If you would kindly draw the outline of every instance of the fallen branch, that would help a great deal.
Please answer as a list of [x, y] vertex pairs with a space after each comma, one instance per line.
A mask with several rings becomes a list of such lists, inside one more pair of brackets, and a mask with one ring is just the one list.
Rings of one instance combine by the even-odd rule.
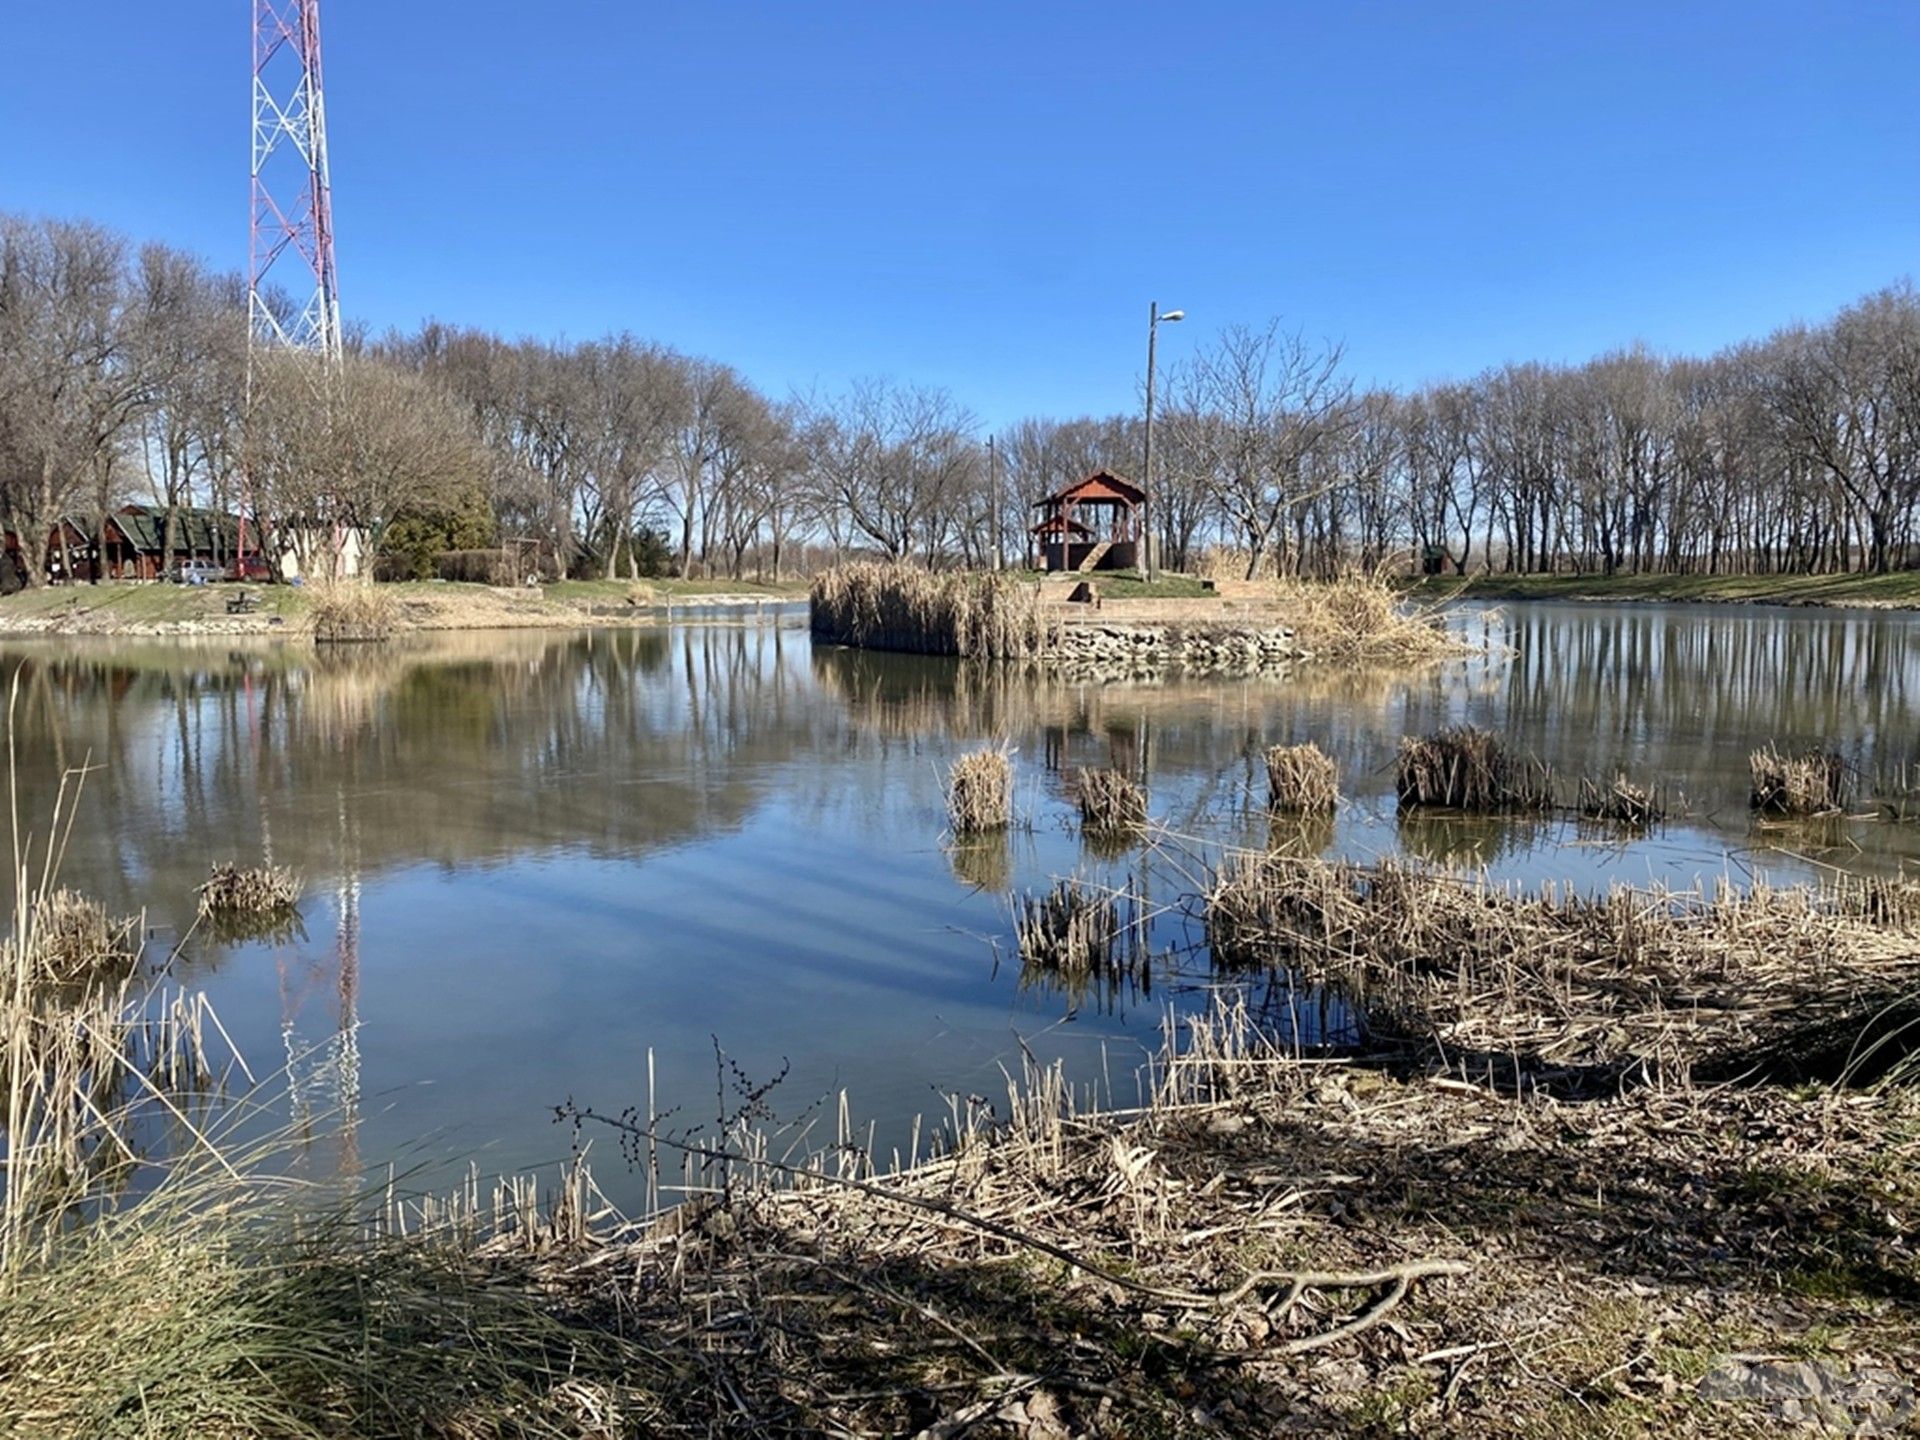
[[[898, 1206], [938, 1216], [1049, 1257], [1122, 1290], [1194, 1310], [1219, 1311], [1230, 1309], [1264, 1286], [1289, 1286], [1279, 1309], [1283, 1315], [1307, 1289], [1365, 1289], [1391, 1284], [1393, 1289], [1354, 1320], [1332, 1332], [1291, 1341], [1281, 1349], [1286, 1354], [1314, 1348], [1368, 1328], [1398, 1304], [1414, 1281], [1433, 1276], [1464, 1274], [1472, 1267], [1463, 1261], [1427, 1259], [1370, 1271], [1258, 1271], [1229, 1291], [1211, 1293], [1159, 1286], [1126, 1277], [1049, 1241], [946, 1202], [899, 1192], [874, 1182], [855, 1179], [768, 1158], [756, 1158], [750, 1163], [798, 1178], [831, 1184]], [[590, 1120], [652, 1144], [662, 1145], [697, 1158], [733, 1163], [739, 1156], [657, 1134], [649, 1127], [577, 1107], [559, 1107], [556, 1114], [577, 1124]]]

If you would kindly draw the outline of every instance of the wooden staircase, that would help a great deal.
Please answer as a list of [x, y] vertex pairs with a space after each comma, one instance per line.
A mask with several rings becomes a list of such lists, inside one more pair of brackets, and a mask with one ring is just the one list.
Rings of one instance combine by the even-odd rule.
[[1112, 541], [1102, 541], [1093, 546], [1074, 568], [1076, 572], [1083, 573], [1095, 570], [1112, 547]]

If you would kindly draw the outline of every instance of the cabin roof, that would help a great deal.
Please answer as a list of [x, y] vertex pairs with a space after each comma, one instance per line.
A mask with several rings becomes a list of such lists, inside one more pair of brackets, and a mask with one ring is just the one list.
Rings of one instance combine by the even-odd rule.
[[[176, 548], [182, 552], [213, 551], [217, 548], [236, 549], [237, 521], [234, 516], [203, 508], [181, 507], [176, 510]], [[162, 547], [166, 520], [165, 509], [154, 506], [134, 504], [122, 507], [109, 518], [135, 552], [157, 554]]]
[[1134, 505], [1143, 503], [1146, 497], [1143, 490], [1107, 469], [1100, 469], [1078, 480], [1036, 503], [1036, 508], [1063, 506], [1070, 503], [1124, 503]]

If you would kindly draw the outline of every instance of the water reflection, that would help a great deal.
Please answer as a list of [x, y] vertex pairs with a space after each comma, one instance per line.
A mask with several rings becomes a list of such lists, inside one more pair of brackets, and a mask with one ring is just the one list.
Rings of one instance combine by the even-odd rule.
[[[651, 1049], [663, 1108], [713, 1094], [713, 1036], [755, 1074], [792, 1060], [791, 1109], [845, 1084], [854, 1110], [889, 1125], [938, 1105], [941, 1092], [993, 1093], [1025, 1045], [1122, 1077], [1169, 1005], [1200, 1004], [1191, 912], [1215, 847], [1225, 844], [1363, 859], [1396, 851], [1523, 880], [1693, 880], [1762, 867], [1789, 879], [1823, 863], [1892, 871], [1915, 853], [1917, 827], [1843, 820], [1818, 831], [1754, 826], [1746, 807], [1746, 753], [1764, 742], [1839, 747], [1864, 773], [1894, 775], [1920, 758], [1920, 624], [1901, 614], [1532, 605], [1499, 616], [1506, 652], [1402, 675], [1296, 673], [1283, 678], [1087, 685], [1020, 671], [819, 648], [794, 629], [700, 626], [575, 634], [473, 634], [316, 654], [293, 645], [33, 643], [0, 650], [19, 692], [16, 710], [22, 820], [45, 823], [64, 771], [89, 766], [64, 878], [184, 945], [182, 971], [205, 983], [257, 1071], [304, 1053], [312, 1123], [358, 1115], [336, 1162], [480, 1154], [484, 1169], [555, 1159], [568, 1143], [543, 1117], [568, 1094], [604, 1107], [640, 1098]], [[1551, 761], [1568, 791], [1581, 773], [1667, 783], [1689, 798], [1669, 824], [1646, 837], [1595, 836], [1562, 819], [1411, 817], [1395, 813], [1390, 768], [1399, 737], [1465, 722]], [[1008, 898], [1073, 874], [1142, 894], [1154, 958], [1151, 991], [1062, 993], [992, 963], [1010, 953]], [[264, 937], [193, 927], [193, 892], [215, 860], [290, 865], [308, 883], [300, 930]], [[983, 842], [944, 846], [943, 773], [955, 755], [986, 742], [1013, 750], [1021, 827]], [[1264, 747], [1312, 740], [1339, 762], [1343, 803], [1335, 816], [1277, 822], [1264, 808]], [[1113, 765], [1149, 789], [1155, 844], [1084, 845], [1072, 796], [1078, 772]], [[1331, 1020], [1275, 976], [1257, 1000], [1305, 1034]]]

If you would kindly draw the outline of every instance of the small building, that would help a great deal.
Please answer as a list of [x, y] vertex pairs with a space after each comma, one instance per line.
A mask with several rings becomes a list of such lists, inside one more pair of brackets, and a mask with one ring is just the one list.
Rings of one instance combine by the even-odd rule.
[[[166, 551], [167, 512], [164, 507], [131, 503], [107, 517], [100, 579], [163, 579], [173, 567], [187, 561], [204, 561], [230, 566], [234, 563], [239, 543], [239, 521], [234, 515], [202, 508], [180, 507], [175, 509], [172, 550]], [[76, 555], [75, 568], [79, 579], [95, 578]]]
[[[130, 504], [108, 515], [98, 529], [91, 518], [71, 514], [61, 518], [47, 533], [43, 562], [50, 583], [87, 583], [102, 580], [158, 580], [181, 562], [197, 560], [230, 566], [237, 548], [238, 522], [233, 515], [185, 506], [175, 509], [172, 551], [166, 553], [166, 511], [164, 507]], [[18, 583], [20, 539], [10, 531], [4, 536], [10, 564], [8, 582]]]
[[1049, 572], [1135, 569], [1140, 561], [1140, 508], [1147, 500], [1143, 489], [1102, 468], [1035, 503], [1043, 516], [1030, 530], [1030, 560], [1037, 547], [1040, 567]]

